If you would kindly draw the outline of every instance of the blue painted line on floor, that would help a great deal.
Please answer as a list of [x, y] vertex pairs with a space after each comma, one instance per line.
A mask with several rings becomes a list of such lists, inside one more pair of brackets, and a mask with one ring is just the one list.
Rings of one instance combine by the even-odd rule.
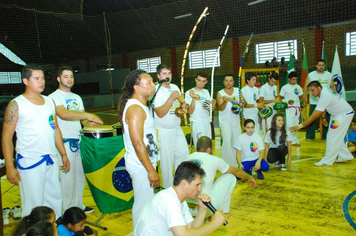
[[356, 229], [356, 225], [354, 221], [352, 219], [349, 213], [349, 203], [352, 198], [356, 195], [356, 191], [353, 192], [347, 196], [343, 203], [343, 209], [344, 215], [349, 224], [354, 228], [355, 231]]

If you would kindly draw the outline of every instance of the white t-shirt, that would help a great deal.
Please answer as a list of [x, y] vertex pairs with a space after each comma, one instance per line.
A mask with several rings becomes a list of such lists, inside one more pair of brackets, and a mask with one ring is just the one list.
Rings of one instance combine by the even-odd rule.
[[[331, 73], [326, 71], [322, 74], [317, 73], [317, 71], [314, 71], [308, 74], [309, 77], [311, 82], [313, 81], [317, 81], [321, 84], [323, 88], [330, 88], [330, 84], [332, 79], [332, 77]], [[309, 99], [309, 103], [312, 105], [316, 105], [318, 101], [318, 98], [314, 97], [310, 94]]]
[[[259, 93], [259, 97], [263, 97], [265, 101], [266, 100], [274, 100], [277, 95], [277, 86], [275, 85], [271, 86], [267, 83], [260, 88]], [[274, 103], [269, 103], [267, 104], [264, 105], [271, 107], [272, 109], [275, 104], [276, 103]]]
[[46, 102], [42, 105], [36, 105], [26, 99], [23, 95], [20, 95], [14, 99], [17, 103], [18, 107], [18, 120], [15, 129], [17, 138], [16, 145], [16, 152], [27, 158], [39, 158], [40, 156], [49, 154], [55, 156], [58, 152], [55, 143], [55, 106], [52, 99], [48, 98], [47, 96], [41, 95]]
[[[240, 116], [235, 114], [231, 111], [232, 104], [233, 103], [228, 101], [224, 110], [223, 111], [219, 111], [219, 122], [220, 124], [235, 125], [240, 125]], [[238, 102], [239, 100], [239, 89], [234, 87], [232, 95], [229, 95], [225, 93], [224, 89], [220, 90], [218, 93], [223, 97], [225, 96], [230, 98], [231, 97], [236, 97]]]
[[250, 136], [245, 133], [242, 133], [238, 138], [235, 144], [234, 145], [235, 149], [240, 150], [241, 150], [241, 161], [252, 161], [258, 159], [259, 155], [260, 155], [259, 151], [264, 150], [264, 146], [263, 142], [261, 138], [258, 134], [254, 133]]
[[289, 100], [293, 100], [294, 102], [295, 103], [291, 105], [289, 103], [288, 106], [291, 106], [300, 107], [300, 105], [299, 96], [303, 95], [303, 92], [301, 87], [297, 84], [293, 85], [287, 84], [283, 86], [280, 92], [280, 96], [283, 96], [284, 98], [285, 99], [289, 101]]
[[[281, 135], [281, 131], [277, 131], [275, 139], [275, 143], [272, 141], [271, 136], [271, 130], [268, 130], [265, 136], [264, 142], [270, 144], [270, 148], [278, 148], [278, 146], [282, 145]], [[285, 145], [287, 145], [287, 142], [290, 141], [291, 141], [291, 136], [290, 131], [287, 130], [286, 133], [287, 137], [286, 135]]]
[[[156, 114], [155, 114], [154, 118], [157, 130], [158, 129], [163, 128], [170, 129], [174, 128], [179, 127], [181, 122], [181, 118], [177, 117], [175, 113], [176, 108], [180, 107], [180, 104], [177, 98], [172, 104], [172, 105], [166, 115], [161, 118]], [[165, 104], [165, 103], [168, 99], [173, 91], [178, 91], [179, 94], [181, 94], [178, 87], [174, 84], [170, 84], [170, 89], [168, 89], [162, 86], [161, 87], [158, 91], [155, 98], [154, 102], [155, 108], [160, 107]], [[159, 85], [156, 85], [156, 91], [157, 89]]]
[[[241, 91], [245, 101], [248, 103], [246, 104], [256, 104], [256, 102], [259, 98], [259, 92], [257, 87], [253, 86], [252, 88], [247, 85], [241, 89]], [[244, 117], [247, 118], [256, 116], [258, 113], [258, 109], [255, 107], [251, 107], [253, 108], [244, 108]]]
[[[65, 109], [78, 112], [84, 110], [84, 107], [83, 102], [80, 96], [71, 92], [67, 93], [58, 89], [57, 90], [49, 95], [49, 97], [53, 99], [55, 102], [56, 106], [61, 106], [61, 105], [65, 107]], [[63, 139], [64, 138], [73, 138], [78, 139], [80, 135], [80, 130], [82, 129], [81, 125], [80, 120], [63, 120], [58, 116], [57, 115], [58, 124], [61, 130]]]
[[207, 194], [210, 195], [211, 191], [212, 191], [215, 177], [217, 171], [224, 173], [228, 170], [230, 166], [222, 159], [204, 152], [196, 152], [191, 154], [183, 161], [194, 161], [198, 163], [204, 170], [206, 174], [203, 180], [202, 188], [202, 192]]
[[203, 106], [203, 102], [207, 100], [210, 101], [211, 99], [209, 91], [205, 89], [201, 90], [202, 91], [195, 90], [192, 88], [185, 93], [185, 102], [190, 105], [192, 101], [192, 97], [188, 93], [192, 90], [194, 93], [199, 95], [200, 97], [200, 99], [195, 101], [195, 107], [194, 111], [190, 116], [190, 121], [201, 122], [210, 122], [210, 115], [209, 111], [204, 109]]
[[124, 141], [125, 151], [126, 149], [125, 158], [125, 162], [130, 163], [130, 164], [141, 168], [145, 168], [142, 163], [137, 156], [136, 152], [132, 143], [130, 137], [129, 127], [125, 120], [126, 114], [127, 109], [132, 105], [139, 105], [145, 112], [147, 117], [144, 123], [144, 133], [143, 140], [148, 152], [149, 158], [152, 164], [157, 163], [160, 159], [159, 152], [159, 148], [157, 140], [157, 132], [155, 126], [154, 120], [151, 112], [147, 106], [145, 106], [136, 99], [128, 99], [123, 113], [122, 123], [124, 127], [123, 137]]
[[180, 202], [180, 201], [173, 187], [169, 187], [169, 188], [161, 191], [154, 196], [144, 207], [141, 212], [135, 228], [132, 235], [139, 236], [164, 236], [173, 235], [171, 228], [179, 226], [184, 226], [190, 223], [194, 220], [189, 211], [186, 201]]
[[322, 112], [326, 109], [331, 115], [335, 115], [352, 112], [353, 110], [350, 104], [342, 97], [336, 92], [329, 88], [323, 88], [320, 95], [317, 105], [315, 109]]

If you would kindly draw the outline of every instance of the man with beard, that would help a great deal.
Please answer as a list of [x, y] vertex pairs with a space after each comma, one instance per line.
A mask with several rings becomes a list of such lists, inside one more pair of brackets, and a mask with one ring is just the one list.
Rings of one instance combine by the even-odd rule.
[[63, 202], [63, 212], [69, 208], [75, 206], [83, 209], [86, 213], [90, 213], [94, 211], [94, 208], [85, 207], [83, 204], [83, 195], [85, 183], [85, 179], [79, 147], [81, 124], [86, 125], [102, 125], [103, 123], [99, 117], [91, 113], [85, 112], [83, 102], [80, 96], [71, 92], [74, 82], [73, 69], [69, 66], [61, 66], [57, 72], [57, 80], [59, 83], [59, 88], [48, 96], [53, 99], [56, 105], [56, 113], [58, 120], [58, 124], [62, 132], [63, 140], [68, 158], [71, 164], [71, 167], [69, 171], [60, 173], [61, 186]]

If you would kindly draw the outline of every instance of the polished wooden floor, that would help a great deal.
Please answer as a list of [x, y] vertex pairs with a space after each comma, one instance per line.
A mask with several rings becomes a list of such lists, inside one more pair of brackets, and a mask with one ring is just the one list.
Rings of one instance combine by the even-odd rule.
[[[232, 196], [230, 216], [227, 227], [222, 226], [210, 235], [312, 235], [356, 235], [355, 227], [356, 217], [356, 199], [353, 195], [356, 188], [356, 159], [345, 163], [336, 163], [331, 167], [314, 167], [313, 163], [319, 161], [325, 151], [325, 141], [320, 140], [318, 133], [316, 141], [305, 142], [305, 132], [299, 132], [298, 137], [301, 141], [301, 147], [292, 147], [292, 168], [286, 171], [281, 171], [273, 167], [265, 174], [265, 180], [257, 180], [258, 188], [252, 189], [242, 180], [236, 186]], [[104, 215], [99, 224], [108, 228], [107, 231], [97, 228], [100, 235], [117, 235], [124, 236], [132, 233], [131, 210], [124, 212]], [[4, 177], [1, 181], [2, 189], [3, 207], [12, 207], [20, 204], [19, 188], [10, 184]], [[84, 197], [84, 203], [88, 206], [95, 208], [95, 212], [88, 215], [88, 221], [95, 222], [101, 215], [86, 186]], [[215, 142], [214, 154], [220, 155], [221, 149], [218, 130]], [[10, 235], [15, 226], [10, 218], [10, 225], [5, 227], [5, 235]]]

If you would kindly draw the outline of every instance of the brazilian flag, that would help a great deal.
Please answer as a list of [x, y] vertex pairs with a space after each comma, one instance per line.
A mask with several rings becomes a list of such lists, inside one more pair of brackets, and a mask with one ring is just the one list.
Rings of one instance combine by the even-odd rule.
[[124, 156], [125, 152], [122, 135], [118, 136], [96, 139], [84, 136], [81, 137], [80, 147], [82, 159], [83, 167], [90, 190], [99, 209], [103, 213], [115, 213], [131, 209], [133, 204], [133, 189], [131, 180], [126, 170]]

